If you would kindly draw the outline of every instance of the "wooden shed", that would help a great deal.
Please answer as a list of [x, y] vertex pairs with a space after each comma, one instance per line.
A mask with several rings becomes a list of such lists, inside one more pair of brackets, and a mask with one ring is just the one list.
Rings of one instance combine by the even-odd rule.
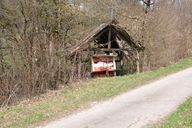
[[[101, 73], [101, 77], [105, 74], [109, 76], [114, 76], [116, 73], [116, 63], [122, 63], [123, 57], [126, 58], [130, 60], [135, 60], [135, 62], [137, 66], [137, 72], [141, 71], [140, 70], [139, 65], [139, 53], [144, 50], [144, 47], [139, 43], [134, 41], [132, 37], [128, 34], [126, 30], [118, 24], [117, 20], [113, 20], [109, 22], [102, 24], [89, 34], [83, 39], [75, 46], [70, 49], [70, 55], [81, 53], [84, 51], [91, 53], [90, 55], [92, 66], [91, 71], [93, 75], [95, 71], [96, 72], [103, 72], [104, 74]], [[102, 70], [101, 71], [97, 70], [94, 70], [95, 62], [96, 64], [98, 60], [99, 63], [97, 65], [98, 67], [100, 62], [100, 64], [104, 64], [107, 66], [103, 66]], [[111, 61], [111, 63], [106, 63], [106, 59]], [[110, 68], [110, 64], [111, 66], [113, 62], [113, 69]], [[109, 74], [112, 70], [113, 74]], [[110, 59], [111, 57], [113, 61], [110, 60]]]

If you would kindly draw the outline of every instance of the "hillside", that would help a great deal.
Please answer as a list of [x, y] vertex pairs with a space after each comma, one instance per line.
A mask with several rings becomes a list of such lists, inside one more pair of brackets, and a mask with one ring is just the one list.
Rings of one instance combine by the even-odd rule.
[[170, 1], [162, 0], [149, 0], [145, 1], [135, 0], [122, 0], [118, 1], [114, 0], [104, 0], [100, 1], [82, 0], [71, 1], [63, 0], [13, 0], [1, 0], [0, 3], [0, 105], [5, 106], [16, 103], [24, 99], [31, 98], [53, 90], [61, 88], [68, 88], [68, 84], [78, 80], [82, 80], [87, 78], [91, 71], [89, 59], [93, 52], [89, 52], [85, 54], [78, 52], [73, 57], [69, 57], [68, 54], [71, 48], [76, 45], [93, 30], [100, 25], [113, 19], [117, 19], [119, 23], [130, 35], [137, 43], [142, 44], [145, 48], [144, 52], [139, 53], [141, 59], [123, 58], [124, 63], [123, 67], [125, 70], [124, 74], [131, 74], [136, 72], [136, 62], [139, 67], [141, 72], [150, 71], [178, 62], [181, 59], [192, 56], [192, 23], [192, 14], [191, 9], [192, 1], [186, 1], [174, 0]]

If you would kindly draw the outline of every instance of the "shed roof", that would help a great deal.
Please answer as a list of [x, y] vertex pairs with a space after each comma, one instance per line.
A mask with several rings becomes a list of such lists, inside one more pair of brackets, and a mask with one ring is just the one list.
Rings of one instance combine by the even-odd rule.
[[[139, 43], [135, 42], [131, 36], [130, 36], [126, 30], [119, 25], [118, 26], [118, 22], [117, 20], [113, 20], [107, 23], [104, 23], [102, 24], [94, 30], [82, 40], [75, 46], [71, 48], [70, 53], [72, 54], [79, 51], [83, 50], [87, 48], [89, 43], [95, 40], [96, 40], [103, 35], [110, 29], [112, 29], [113, 33], [114, 34], [120, 39], [127, 43], [132, 49], [137, 50], [139, 51], [144, 49], [144, 47]], [[105, 39], [106, 39], [106, 37], [102, 38]]]

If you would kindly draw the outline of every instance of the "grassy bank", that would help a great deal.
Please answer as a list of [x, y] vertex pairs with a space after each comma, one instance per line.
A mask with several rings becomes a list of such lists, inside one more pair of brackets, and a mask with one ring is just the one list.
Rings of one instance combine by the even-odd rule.
[[43, 121], [50, 120], [55, 118], [66, 114], [70, 112], [81, 108], [82, 107], [88, 106], [91, 102], [105, 100], [109, 98], [144, 84], [151, 81], [162, 77], [167, 75], [184, 69], [192, 66], [192, 59], [185, 59], [176, 64], [171, 65], [154, 71], [137, 74], [130, 75], [126, 76], [109, 78], [101, 78], [93, 79], [82, 82], [76, 83], [69, 88], [65, 88], [56, 92], [48, 93], [35, 99], [28, 101], [24, 101], [19, 105], [0, 109], [0, 127], [5, 128], [23, 128]]
[[178, 108], [178, 110], [166, 118], [165, 119], [165, 120], [158, 124], [153, 125], [152, 128], [192, 128], [192, 97], [190, 98]]

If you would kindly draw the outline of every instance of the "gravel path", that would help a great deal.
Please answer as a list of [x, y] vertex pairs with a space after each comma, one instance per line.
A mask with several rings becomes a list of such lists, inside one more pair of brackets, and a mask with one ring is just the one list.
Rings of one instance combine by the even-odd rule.
[[176, 109], [178, 105], [185, 101], [187, 97], [192, 96], [192, 68], [190, 68], [162, 79], [134, 90], [128, 92], [108, 101], [100, 103], [87, 110], [81, 112], [55, 121], [48, 124], [41, 128], [139, 128], [143, 127], [147, 124], [159, 120], [168, 114]]

